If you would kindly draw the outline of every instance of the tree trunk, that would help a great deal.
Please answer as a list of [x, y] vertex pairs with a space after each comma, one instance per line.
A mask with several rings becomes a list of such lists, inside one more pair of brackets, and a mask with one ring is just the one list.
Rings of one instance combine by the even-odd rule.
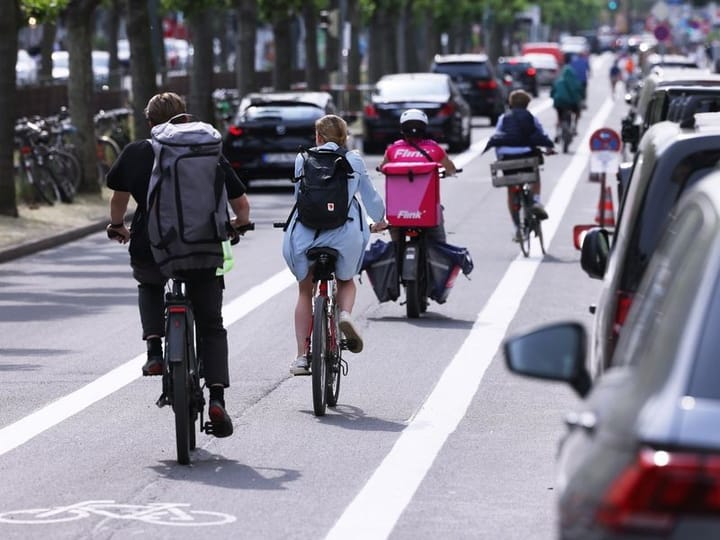
[[0, 10], [4, 13], [0, 20], [0, 215], [18, 217], [15, 181], [13, 162], [16, 90], [16, 72], [15, 67], [18, 45], [17, 37], [20, 15], [19, 6], [17, 0], [0, 0]]
[[127, 24], [127, 32], [130, 45], [130, 51], [131, 57], [130, 68], [132, 84], [134, 124], [134, 131], [136, 138], [149, 138], [149, 128], [144, 113], [144, 108], [151, 97], [157, 93], [156, 72], [153, 57], [148, 51], [152, 51], [152, 40], [148, 4], [147, 0], [126, 0]]
[[419, 55], [418, 46], [419, 46], [418, 33], [419, 29], [417, 24], [418, 20], [414, 13], [413, 0], [409, 0], [405, 3], [402, 20], [404, 21], [404, 42], [405, 70], [408, 72], [420, 72], [418, 59]]
[[[361, 17], [359, 0], [348, 0], [347, 5], [347, 12], [351, 30], [350, 43], [350, 49], [348, 55], [348, 76], [347, 83], [351, 88], [355, 87], [361, 83], [361, 58], [359, 46], [359, 36], [361, 29]], [[361, 113], [363, 102], [363, 95], [361, 91], [357, 90], [350, 90], [348, 104], [347, 108], [349, 112]]]
[[119, 0], [111, 0], [107, 6], [108, 14], [107, 28], [108, 44], [108, 51], [110, 56], [109, 63], [109, 85], [110, 89], [118, 89], [121, 85], [121, 73], [120, 64], [118, 58], [118, 51], [117, 44], [119, 32], [120, 9]]
[[321, 79], [318, 56], [318, 43], [317, 36], [319, 19], [316, 6], [314, 0], [304, 0], [302, 9], [305, 32], [305, 53], [306, 57], [305, 66], [305, 77], [308, 90], [318, 90], [320, 87]]
[[100, 187], [97, 178], [96, 142], [94, 120], [94, 81], [91, 58], [93, 19], [95, 9], [100, 0], [71, 0], [67, 7], [66, 17], [70, 75], [68, 83], [68, 100], [72, 122], [77, 129], [76, 133], [78, 148], [82, 157], [83, 181], [79, 190], [87, 193], [100, 193]]
[[57, 26], [55, 21], [48, 21], [43, 23], [41, 46], [41, 56], [39, 68], [38, 80], [43, 84], [52, 84], [52, 53], [57, 31]]
[[273, 29], [275, 48], [275, 57], [273, 71], [273, 84], [275, 91], [282, 91], [290, 89], [292, 69], [293, 65], [292, 61], [293, 57], [292, 44], [292, 14], [289, 10], [281, 9], [275, 15], [273, 21]]
[[370, 83], [375, 83], [381, 76], [385, 74], [384, 67], [384, 58], [387, 50], [383, 41], [383, 34], [381, 26], [381, 22], [385, 14], [383, 9], [379, 7], [373, 13], [370, 21], [369, 28], [368, 68], [368, 78]]
[[236, 74], [236, 83], [240, 96], [258, 90], [258, 86], [255, 68], [256, 42], [258, 11], [257, 0], [235, 0], [238, 24], [238, 31], [236, 37], [236, 56], [235, 60]]
[[192, 38], [194, 52], [192, 65], [190, 71], [190, 94], [188, 100], [188, 110], [199, 120], [210, 123], [215, 124], [212, 96], [213, 84], [213, 39], [212, 12], [208, 10], [197, 10], [188, 17], [189, 26]]

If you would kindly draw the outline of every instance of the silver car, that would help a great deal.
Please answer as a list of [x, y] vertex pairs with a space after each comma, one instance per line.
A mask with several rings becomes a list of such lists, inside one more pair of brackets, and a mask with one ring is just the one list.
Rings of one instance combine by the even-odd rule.
[[568, 382], [583, 399], [579, 408], [566, 415], [568, 431], [561, 445], [558, 464], [558, 511], [559, 537], [565, 539], [629, 539], [640, 538], [707, 539], [720, 537], [720, 360], [720, 197], [720, 172], [714, 172], [684, 193], [674, 210], [649, 265], [631, 309], [616, 350], [616, 364], [593, 383], [585, 363], [587, 340], [585, 328], [575, 323], [560, 323], [505, 340], [504, 351], [509, 370], [526, 376]]

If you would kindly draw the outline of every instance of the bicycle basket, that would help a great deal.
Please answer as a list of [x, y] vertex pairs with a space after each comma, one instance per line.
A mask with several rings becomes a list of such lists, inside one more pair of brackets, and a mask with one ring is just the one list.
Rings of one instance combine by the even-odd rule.
[[501, 160], [491, 163], [491, 167], [492, 183], [494, 187], [503, 187], [522, 184], [539, 182], [540, 178], [539, 173], [539, 158], [534, 157], [509, 160]]

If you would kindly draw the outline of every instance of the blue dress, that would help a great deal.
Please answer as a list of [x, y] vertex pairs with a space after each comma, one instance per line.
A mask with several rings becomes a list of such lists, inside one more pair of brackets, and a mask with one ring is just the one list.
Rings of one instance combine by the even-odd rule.
[[[336, 267], [336, 278], [343, 280], [349, 280], [359, 272], [364, 252], [370, 237], [370, 226], [367, 221], [368, 214], [373, 222], [381, 221], [385, 213], [385, 206], [381, 196], [376, 190], [370, 179], [363, 159], [357, 151], [351, 151], [345, 156], [355, 172], [349, 180], [348, 193], [351, 198], [348, 221], [342, 226], [335, 229], [321, 231], [316, 239], [316, 229], [310, 229], [297, 220], [297, 211], [292, 217], [284, 236], [283, 245], [283, 255], [289, 268], [299, 282], [307, 276], [309, 268], [309, 262], [306, 255], [308, 249], [319, 246], [331, 247], [340, 251]], [[303, 173], [303, 155], [298, 153], [295, 163], [295, 177]], [[339, 146], [331, 141], [319, 147], [336, 150]], [[297, 197], [299, 185], [295, 183], [295, 197]], [[362, 205], [358, 199], [358, 193], [362, 201]]]

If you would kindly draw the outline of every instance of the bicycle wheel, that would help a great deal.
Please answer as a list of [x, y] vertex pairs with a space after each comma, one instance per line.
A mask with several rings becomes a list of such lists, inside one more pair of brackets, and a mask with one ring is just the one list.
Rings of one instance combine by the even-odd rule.
[[98, 182], [101, 186], [105, 186], [105, 177], [108, 172], [120, 153], [120, 148], [114, 140], [107, 136], [102, 136], [97, 138], [96, 144], [98, 175]]
[[534, 230], [535, 228], [535, 235], [539, 242], [541, 251], [544, 256], [546, 252], [544, 244], [544, 239], [542, 229], [542, 224], [541, 220], [535, 219]]
[[52, 170], [53, 176], [57, 184], [60, 195], [62, 201], [68, 203], [72, 202], [76, 193], [79, 184], [80, 172], [80, 165], [70, 153], [54, 149], [48, 152], [47, 159], [48, 167]]
[[406, 280], [405, 284], [406, 294], [406, 313], [408, 318], [419, 318], [421, 310], [420, 303], [420, 285], [417, 279]]
[[338, 401], [340, 390], [340, 381], [342, 373], [342, 349], [340, 345], [340, 331], [338, 325], [338, 309], [336, 304], [333, 309], [333, 315], [330, 322], [333, 329], [335, 343], [333, 344], [332, 361], [327, 362], [326, 389], [326, 399], [328, 407], [335, 407]]
[[38, 197], [43, 201], [51, 205], [60, 200], [60, 193], [56, 183], [53, 178], [51, 170], [36, 163], [33, 163], [30, 168], [25, 170], [28, 179], [32, 185]]
[[172, 406], [174, 414], [177, 456], [177, 462], [184, 465], [189, 463], [189, 456], [191, 445], [191, 405], [190, 401], [191, 397], [190, 381], [188, 367], [188, 339], [185, 315], [180, 313], [170, 315], [168, 322], [166, 336], [166, 354], [170, 369]]
[[328, 371], [327, 365], [328, 353], [327, 349], [328, 337], [327, 298], [319, 296], [314, 300], [313, 321], [313, 327], [311, 339], [311, 367], [313, 398], [313, 407], [315, 416], [323, 416], [326, 411], [326, 382]]
[[531, 237], [529, 209], [524, 202], [521, 206], [519, 213], [520, 223], [521, 238], [519, 243], [522, 254], [526, 257], [528, 257], [530, 253], [530, 237]]

